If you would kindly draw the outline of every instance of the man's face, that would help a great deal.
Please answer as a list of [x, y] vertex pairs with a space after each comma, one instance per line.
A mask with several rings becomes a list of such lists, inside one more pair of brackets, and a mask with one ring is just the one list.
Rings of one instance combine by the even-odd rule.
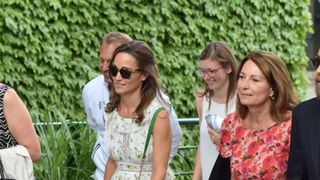
[[119, 46], [117, 43], [109, 43], [103, 42], [100, 48], [99, 59], [99, 68], [104, 77], [104, 78], [106, 82], [110, 82], [109, 72], [108, 71], [108, 67], [112, 58], [113, 53], [115, 49]]

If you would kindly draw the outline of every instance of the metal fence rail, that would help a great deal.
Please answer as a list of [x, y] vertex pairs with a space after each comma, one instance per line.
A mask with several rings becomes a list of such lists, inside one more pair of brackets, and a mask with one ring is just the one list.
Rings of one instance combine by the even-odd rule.
[[[198, 125], [198, 118], [179, 118], [178, 120], [180, 125]], [[62, 122], [58, 121], [56, 122], [37, 122], [33, 124], [36, 126], [41, 126], [51, 124], [59, 126], [62, 125]], [[72, 121], [69, 120], [65, 121], [69, 124], [74, 125], [83, 125], [88, 123], [85, 121]]]
[[[179, 119], [178, 119], [180, 126], [191, 126], [198, 125], [199, 123], [198, 118], [181, 118]], [[196, 146], [191, 146], [187, 145], [185, 146], [179, 146], [179, 151], [182, 150], [188, 150], [195, 149], [198, 147]], [[192, 175], [193, 173], [193, 171], [188, 171], [190, 172], [174, 172], [174, 175], [177, 176]]]

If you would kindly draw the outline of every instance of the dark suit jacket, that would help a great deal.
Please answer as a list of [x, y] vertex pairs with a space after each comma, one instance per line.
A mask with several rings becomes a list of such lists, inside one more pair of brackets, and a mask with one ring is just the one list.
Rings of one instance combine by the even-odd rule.
[[303, 102], [296, 106], [293, 112], [292, 122], [291, 141], [287, 173], [287, 180], [320, 180], [320, 99], [314, 98], [307, 101]]

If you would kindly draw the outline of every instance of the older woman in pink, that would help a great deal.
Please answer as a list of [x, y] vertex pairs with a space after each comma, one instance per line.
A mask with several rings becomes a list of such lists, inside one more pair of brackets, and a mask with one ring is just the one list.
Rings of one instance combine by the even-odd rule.
[[241, 63], [237, 76], [237, 85], [238, 95], [237, 108], [236, 112], [227, 116], [222, 125], [221, 136], [220, 142], [218, 148], [221, 156], [225, 158], [230, 157], [231, 173], [232, 179], [285, 179], [290, 141], [291, 121], [291, 112], [297, 101], [287, 69], [280, 59], [272, 53], [263, 51], [257, 51], [249, 54]]

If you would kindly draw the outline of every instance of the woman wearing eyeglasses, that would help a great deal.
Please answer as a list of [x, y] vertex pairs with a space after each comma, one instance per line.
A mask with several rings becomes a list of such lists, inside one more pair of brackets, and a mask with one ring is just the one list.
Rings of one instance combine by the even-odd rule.
[[[168, 114], [168, 112], [162, 108], [168, 106], [161, 97], [160, 88], [160, 83], [158, 79], [156, 66], [152, 50], [145, 42], [135, 40], [129, 43], [119, 46], [115, 51], [109, 67], [109, 72], [112, 82], [112, 92], [110, 96], [110, 101], [107, 105], [104, 116], [106, 129], [106, 149], [109, 155], [105, 171], [105, 180], [110, 179], [171, 179], [171, 173], [167, 170], [169, 159], [171, 143], [171, 129]], [[149, 129], [152, 133], [150, 141], [146, 142]], [[151, 126], [153, 117], [155, 117], [154, 126]], [[145, 158], [143, 158], [144, 154], [144, 149], [146, 149]]]
[[215, 42], [206, 46], [206, 47], [202, 52], [199, 59], [199, 64], [198, 73], [204, 82], [204, 88], [196, 94], [196, 107], [199, 119], [200, 133], [200, 141], [197, 152], [193, 179], [201, 179], [205, 180], [209, 179], [211, 171], [219, 154], [217, 150], [216, 144], [219, 138], [219, 133], [222, 122], [226, 115], [235, 111], [235, 97], [236, 91], [235, 76], [237, 69], [237, 63], [228, 45], [222, 42]]

